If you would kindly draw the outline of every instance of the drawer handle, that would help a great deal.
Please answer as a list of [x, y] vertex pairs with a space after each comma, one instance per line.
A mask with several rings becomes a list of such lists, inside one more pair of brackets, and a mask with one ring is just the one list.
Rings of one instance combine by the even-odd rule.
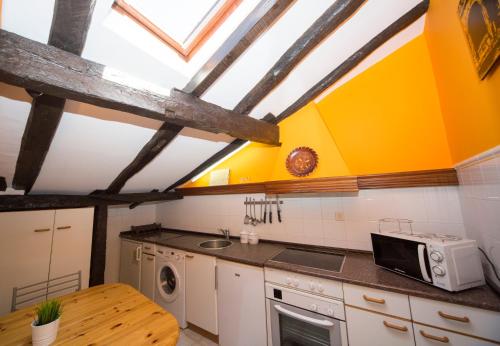
[[150, 247], [146, 246], [144, 247], [146, 250], [150, 250], [152, 248]]
[[191, 259], [195, 257], [192, 255], [185, 255], [185, 257]]
[[439, 316], [446, 319], [457, 321], [465, 323], [469, 323], [470, 321], [470, 319], [466, 316], [462, 317], [458, 316], [450, 315], [441, 311], [438, 311]]
[[363, 295], [364, 300], [370, 302], [381, 304], [385, 304], [385, 299], [377, 298], [373, 298], [366, 295]]
[[404, 332], [407, 332], [408, 330], [409, 329], [405, 326], [401, 326], [390, 323], [384, 320], [383, 322], [384, 326], [388, 327], [389, 328]]
[[163, 254], [165, 253], [161, 250], [157, 250], [158, 253]]
[[149, 261], [153, 261], [155, 259], [151, 257], [147, 257], [148, 262]]
[[426, 333], [425, 331], [421, 330], [420, 329], [420, 334], [424, 337], [430, 339], [444, 343], [449, 343], [449, 338], [445, 336], [443, 336], [441, 337]]
[[52, 229], [48, 228], [44, 228], [46, 229], [35, 229], [34, 232], [39, 233], [44, 232], [48, 232]]
[[72, 227], [70, 226], [61, 226], [56, 228], [59, 230], [69, 229]]

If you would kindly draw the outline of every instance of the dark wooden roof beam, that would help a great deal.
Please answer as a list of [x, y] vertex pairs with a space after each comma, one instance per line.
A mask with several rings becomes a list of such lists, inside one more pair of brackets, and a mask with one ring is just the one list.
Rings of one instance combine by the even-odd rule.
[[117, 83], [105, 78], [105, 66], [82, 58], [54, 47], [37, 42], [0, 29], [0, 81], [17, 86], [36, 90], [50, 95], [126, 112], [171, 123], [180, 126], [185, 126], [216, 133], [225, 133], [233, 137], [274, 145], [279, 145], [279, 127], [248, 117], [238, 117], [239, 114], [207, 102], [178, 90], [172, 89], [169, 96], [163, 95]]

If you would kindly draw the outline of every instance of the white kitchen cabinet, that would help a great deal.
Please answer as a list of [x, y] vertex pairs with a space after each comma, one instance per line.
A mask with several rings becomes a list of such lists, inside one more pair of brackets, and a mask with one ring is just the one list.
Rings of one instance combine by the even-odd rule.
[[218, 332], [217, 305], [216, 278], [216, 257], [192, 253], [186, 253], [186, 320], [191, 323], [217, 336]]
[[224, 346], [263, 346], [267, 344], [266, 327], [265, 292], [264, 285], [264, 273], [263, 268], [251, 266], [223, 260], [217, 260], [217, 277], [218, 283], [217, 288], [218, 300], [219, 334], [219, 345]]
[[[50, 265], [50, 279], [81, 271], [81, 279], [82, 289], [87, 288], [89, 283], [90, 261], [90, 257], [92, 240], [93, 218], [94, 208], [79, 208], [77, 209], [64, 209], [55, 211], [55, 218], [51, 260]], [[61, 291], [54, 295], [61, 295], [75, 291], [70, 289], [70, 290]]]
[[359, 309], [349, 306], [345, 306], [349, 345], [352, 346], [411, 346], [415, 345], [412, 323], [408, 321]]
[[141, 251], [142, 247], [142, 243], [126, 239], [121, 239], [120, 260], [119, 282], [123, 283], [128, 284], [136, 289], [140, 291], [141, 275], [141, 258], [142, 256]]
[[414, 327], [416, 343], [416, 346], [434, 346], [438, 345], [461, 346], [493, 346], [499, 344], [477, 338], [459, 334], [449, 331], [430, 327], [414, 323]]
[[[84, 209], [68, 209], [68, 211], [52, 210], [9, 212], [0, 213], [0, 268], [1, 281], [0, 288], [0, 315], [10, 312], [13, 288], [38, 283], [54, 277], [70, 274], [82, 270], [82, 286], [87, 288], [89, 273], [93, 219], [93, 207]], [[75, 230], [78, 239], [74, 239], [62, 231]], [[65, 229], [53, 230], [64, 225], [70, 225], [72, 229]], [[67, 293], [62, 291], [53, 295], [55, 296]], [[27, 305], [33, 304], [36, 300], [30, 300]], [[38, 299], [43, 300], [45, 296]]]
[[140, 283], [141, 293], [150, 299], [154, 301], [155, 283], [155, 256], [150, 254], [142, 253], [141, 272], [141, 279]]

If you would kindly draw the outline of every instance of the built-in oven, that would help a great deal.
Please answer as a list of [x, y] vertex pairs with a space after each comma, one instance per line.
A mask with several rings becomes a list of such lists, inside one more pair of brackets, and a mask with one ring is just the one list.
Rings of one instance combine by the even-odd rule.
[[344, 306], [342, 301], [285, 287], [266, 282], [266, 302], [268, 330], [268, 346], [347, 346], [347, 334], [345, 320]]

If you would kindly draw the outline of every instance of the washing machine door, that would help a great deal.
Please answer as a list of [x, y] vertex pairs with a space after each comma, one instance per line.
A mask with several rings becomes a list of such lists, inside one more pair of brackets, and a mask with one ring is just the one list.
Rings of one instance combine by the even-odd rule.
[[177, 271], [175, 267], [170, 263], [162, 263], [159, 267], [156, 277], [157, 283], [157, 288], [163, 300], [167, 302], [171, 302], [176, 299], [180, 290], [180, 286], [181, 282]]

